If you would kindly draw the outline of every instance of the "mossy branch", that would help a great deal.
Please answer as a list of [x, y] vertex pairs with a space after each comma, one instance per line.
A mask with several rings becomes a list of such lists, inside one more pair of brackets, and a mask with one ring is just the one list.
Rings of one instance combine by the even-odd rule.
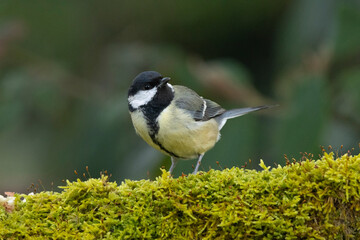
[[291, 164], [289, 166], [270, 169], [262, 163], [263, 171], [247, 170], [236, 168], [222, 170], [212, 170], [206, 173], [181, 177], [174, 179], [165, 171], [154, 181], [147, 180], [133, 181], [127, 180], [118, 186], [115, 182], [109, 182], [106, 176], [85, 181], [68, 182], [61, 193], [51, 192], [42, 192], [32, 195], [15, 195], [15, 210], [11, 211], [0, 205], [0, 239], [102, 239], [228, 239], [246, 238], [251, 239], [335, 239], [360, 238], [360, 155], [355, 156], [345, 155], [335, 159], [333, 153], [326, 154], [319, 160], [307, 160]]

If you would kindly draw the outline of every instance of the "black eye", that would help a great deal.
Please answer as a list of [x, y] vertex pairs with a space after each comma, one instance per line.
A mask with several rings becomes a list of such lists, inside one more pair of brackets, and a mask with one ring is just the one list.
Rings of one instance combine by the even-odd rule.
[[148, 90], [152, 88], [153, 87], [149, 84], [147, 84], [144, 86], [144, 90]]

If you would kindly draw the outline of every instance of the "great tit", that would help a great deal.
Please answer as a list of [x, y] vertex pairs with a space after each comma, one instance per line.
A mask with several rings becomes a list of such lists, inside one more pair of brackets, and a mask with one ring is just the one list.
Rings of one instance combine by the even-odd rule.
[[187, 159], [198, 159], [193, 175], [197, 173], [203, 157], [206, 152], [211, 149], [220, 138], [220, 131], [228, 119], [238, 117], [251, 112], [272, 107], [272, 105], [226, 110], [216, 103], [210, 100], [205, 99], [192, 90], [184, 86], [169, 84], [170, 77], [163, 77], [160, 73], [153, 71], [146, 71], [137, 75], [133, 81], [128, 91], [128, 105], [133, 125], [137, 133], [151, 146], [163, 153], [170, 156], [172, 164], [168, 172], [172, 173], [179, 159], [189, 160]]

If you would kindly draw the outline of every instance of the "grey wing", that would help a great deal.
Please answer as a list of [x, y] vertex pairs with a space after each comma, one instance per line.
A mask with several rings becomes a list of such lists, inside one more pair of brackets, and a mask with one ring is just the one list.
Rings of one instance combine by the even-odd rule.
[[203, 99], [206, 104], [204, 104], [205, 106], [205, 110], [203, 109], [202, 115], [203, 115], [202, 119], [199, 120], [208, 120], [212, 118], [216, 117], [224, 113], [226, 110], [224, 109], [218, 104], [217, 103], [207, 99]]
[[197, 93], [192, 90], [182, 86], [176, 86], [175, 91], [181, 93], [175, 97], [175, 102], [176, 106], [189, 112], [192, 116], [194, 120], [199, 121], [206, 121], [210, 119], [220, 115], [226, 111], [218, 104], [210, 100], [201, 98]]

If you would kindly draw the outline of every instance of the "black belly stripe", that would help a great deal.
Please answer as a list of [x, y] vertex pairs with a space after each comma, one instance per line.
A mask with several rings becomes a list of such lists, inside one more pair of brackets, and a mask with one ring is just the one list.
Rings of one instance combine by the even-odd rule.
[[161, 149], [167, 153], [171, 156], [175, 157], [176, 158], [181, 158], [181, 157], [166, 149], [162, 144], [157, 141], [156, 136], [157, 135], [150, 135], [151, 138], [154, 143]]
[[165, 108], [169, 106], [174, 97], [174, 93], [173, 93], [172, 89], [167, 86], [163, 86], [165, 87], [159, 89], [154, 97], [149, 103], [145, 105], [140, 107], [140, 108], [144, 115], [146, 119], [149, 130], [149, 135], [151, 138], [154, 144], [155, 144], [162, 150], [167, 153], [171, 156], [178, 158], [182, 158], [181, 157], [168, 150], [158, 141], [156, 137], [160, 127], [157, 121], [157, 119], [160, 114]]

